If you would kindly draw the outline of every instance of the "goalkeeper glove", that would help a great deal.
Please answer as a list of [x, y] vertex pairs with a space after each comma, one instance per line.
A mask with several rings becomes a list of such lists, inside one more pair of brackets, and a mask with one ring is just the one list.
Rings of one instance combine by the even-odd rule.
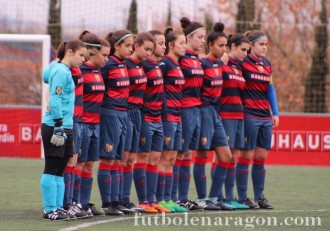
[[53, 145], [58, 146], [63, 146], [65, 143], [65, 139], [66, 141], [67, 137], [64, 131], [62, 124], [62, 119], [55, 119], [55, 125], [53, 134], [50, 141]]

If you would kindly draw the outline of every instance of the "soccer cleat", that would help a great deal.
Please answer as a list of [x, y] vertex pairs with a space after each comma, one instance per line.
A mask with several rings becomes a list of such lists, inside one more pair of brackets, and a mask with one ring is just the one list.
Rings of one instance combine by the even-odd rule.
[[90, 216], [103, 216], [105, 215], [104, 212], [97, 210], [94, 204], [90, 203], [89, 203], [85, 206], [84, 206], [83, 210]]
[[243, 204], [248, 206], [250, 210], [251, 209], [258, 209], [261, 207], [258, 205], [259, 204], [250, 200], [252, 199], [247, 198], [241, 202]]
[[71, 210], [71, 211], [63, 209], [64, 208], [57, 209], [57, 212], [60, 213], [61, 213], [68, 216], [70, 220], [74, 220], [78, 218], [75, 216], [75, 212]]
[[145, 209], [143, 210], [147, 213], [158, 213], [158, 210], [150, 206], [151, 205], [147, 202], [143, 202], [143, 203], [137, 205], [137, 208], [141, 209]]
[[171, 213], [171, 210], [168, 209], [157, 203], [153, 203], [152, 202], [151, 207], [157, 210], [158, 212], [163, 213]]
[[66, 210], [70, 213], [74, 214], [78, 220], [79, 219], [90, 217], [89, 216], [82, 208], [81, 204], [77, 204], [73, 203], [75, 204], [66, 206]]
[[205, 210], [221, 210], [221, 208], [215, 204], [213, 203], [212, 202], [212, 201], [204, 199], [197, 199], [196, 203]]
[[140, 213], [144, 213], [145, 211], [145, 209], [143, 208], [137, 207], [134, 203], [131, 202], [123, 204], [126, 208], [133, 210], [136, 212]]
[[121, 204], [116, 204], [118, 205], [114, 205], [114, 207], [125, 214], [131, 214], [135, 213], [135, 210], [131, 209], [128, 208]]
[[190, 211], [200, 211], [204, 209], [201, 207], [195, 202], [191, 200], [189, 200], [184, 202], [177, 201], [176, 204], [185, 208], [189, 210]]
[[221, 208], [221, 210], [225, 210], [230, 211], [235, 210], [235, 207], [231, 205], [224, 201], [219, 201], [217, 202], [219, 203], [215, 204]]
[[262, 209], [273, 209], [272, 203], [271, 205], [265, 197], [263, 198], [259, 198], [261, 199], [256, 200], [256, 204], [257, 202], [258, 204], [261, 210]]
[[175, 212], [181, 213], [186, 212], [187, 212], [189, 211], [185, 208], [176, 204], [176, 203], [171, 200], [167, 202], [168, 206], [169, 206], [175, 210]]
[[249, 206], [246, 205], [241, 203], [236, 200], [231, 200], [226, 202], [227, 204], [232, 206], [236, 209], [249, 209]]
[[106, 208], [102, 208], [103, 212], [104, 210], [105, 215], [114, 216], [119, 216], [124, 215], [124, 213], [116, 208], [115, 206], [110, 206]]
[[55, 210], [47, 213], [44, 211], [43, 215], [43, 219], [46, 220], [63, 221], [69, 220], [71, 218], [66, 214], [62, 213], [61, 211]]
[[157, 203], [162, 206], [162, 207], [167, 209], [171, 211], [172, 212], [176, 212], [174, 208], [169, 205], [165, 200], [161, 201]]

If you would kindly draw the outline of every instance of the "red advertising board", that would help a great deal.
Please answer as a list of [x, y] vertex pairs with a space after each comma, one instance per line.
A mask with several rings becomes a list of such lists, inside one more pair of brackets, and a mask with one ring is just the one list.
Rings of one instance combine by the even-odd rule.
[[[330, 115], [323, 116], [304, 114], [289, 114], [280, 116], [280, 126], [274, 129], [272, 141], [272, 148], [267, 159], [267, 164], [286, 165], [305, 165], [330, 166]], [[41, 138], [40, 125], [41, 111], [39, 108], [35, 109], [27, 108], [0, 108], [0, 156], [5, 157], [41, 158]]]
[[41, 158], [41, 135], [40, 128], [41, 116], [41, 112], [40, 108], [0, 108], [0, 157], [10, 157], [33, 158]]
[[330, 166], [330, 115], [312, 115], [308, 114], [292, 115], [287, 114], [280, 117], [280, 123], [279, 127], [275, 128], [273, 132], [272, 148], [267, 159], [267, 164], [296, 165], [307, 165]]

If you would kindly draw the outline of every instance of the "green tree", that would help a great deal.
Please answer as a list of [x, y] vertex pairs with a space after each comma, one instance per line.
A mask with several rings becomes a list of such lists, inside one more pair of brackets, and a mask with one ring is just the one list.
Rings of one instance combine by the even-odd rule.
[[171, 4], [169, 1], [168, 10], [167, 18], [166, 25], [168, 27], [172, 27], [172, 13]]
[[137, 24], [137, 5], [136, 0], [132, 0], [130, 7], [129, 14], [128, 22], [127, 25], [127, 29], [133, 33], [136, 34], [138, 33]]
[[306, 79], [305, 83], [304, 108], [304, 112], [322, 113], [327, 112], [326, 103], [326, 78], [328, 71], [328, 66], [326, 62], [326, 53], [328, 45], [327, 22], [327, 16], [325, 0], [322, 0], [322, 6], [320, 14], [320, 24], [316, 26], [314, 30], [315, 46], [313, 53], [312, 60], [312, 65], [309, 74]]
[[50, 2], [48, 24], [47, 31], [48, 33], [51, 37], [51, 41], [52, 45], [56, 48], [58, 47], [62, 40], [62, 36], [61, 19], [61, 0], [51, 0]]
[[[240, 0], [238, 4], [238, 10], [236, 26], [236, 32], [239, 33], [243, 33], [249, 30], [259, 30], [260, 28], [260, 23], [257, 23], [254, 21], [255, 17], [255, 0]], [[258, 17], [258, 21], [260, 21], [260, 14]]]
[[[213, 31], [213, 27], [214, 23], [210, 15], [206, 12], [204, 15], [204, 23], [205, 27], [206, 37]], [[209, 50], [208, 47], [207, 43], [205, 43], [205, 53], [207, 54]]]

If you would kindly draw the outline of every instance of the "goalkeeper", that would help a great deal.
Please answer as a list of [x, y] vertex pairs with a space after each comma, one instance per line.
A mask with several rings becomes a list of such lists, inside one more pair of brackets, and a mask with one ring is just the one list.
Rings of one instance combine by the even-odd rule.
[[85, 44], [79, 40], [71, 40], [60, 44], [58, 51], [58, 58], [60, 62], [55, 63], [51, 65], [44, 71], [43, 76], [44, 82], [49, 84], [49, 92], [50, 96], [48, 104], [49, 108], [42, 120], [41, 131], [44, 150], [45, 162], [45, 167], [41, 179], [41, 188], [44, 211], [43, 218], [47, 220], [66, 220], [70, 218], [67, 212], [63, 210], [64, 186], [63, 173], [69, 159], [72, 155], [73, 151], [73, 138], [72, 134], [74, 101], [75, 100], [74, 89], [75, 88], [70, 69], [72, 67], [79, 67], [84, 60], [84, 56], [87, 51]]

